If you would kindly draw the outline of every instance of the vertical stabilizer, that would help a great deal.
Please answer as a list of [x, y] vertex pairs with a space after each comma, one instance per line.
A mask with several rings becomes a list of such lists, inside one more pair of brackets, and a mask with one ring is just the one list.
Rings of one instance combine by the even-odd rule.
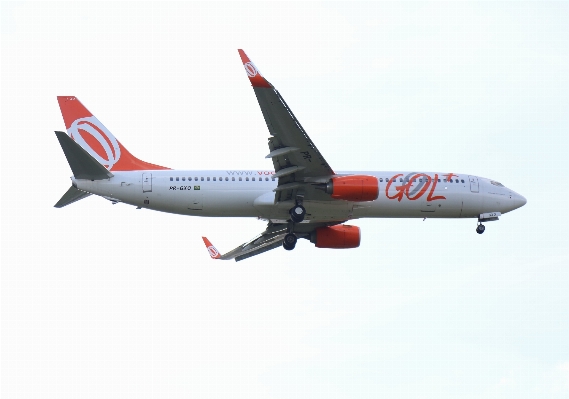
[[59, 96], [58, 100], [68, 135], [101, 164], [111, 171], [157, 170], [163, 170], [168, 168], [146, 162], [139, 159], [130, 153], [115, 137], [92, 113], [88, 111], [76, 97], [72, 96]]

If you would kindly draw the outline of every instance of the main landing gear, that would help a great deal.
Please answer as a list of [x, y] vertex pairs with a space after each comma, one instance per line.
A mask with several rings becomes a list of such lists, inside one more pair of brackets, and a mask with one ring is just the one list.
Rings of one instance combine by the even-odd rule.
[[300, 223], [304, 220], [306, 213], [306, 209], [302, 206], [303, 199], [303, 195], [297, 195], [295, 205], [289, 210], [290, 220], [288, 229], [288, 233], [284, 236], [283, 245], [284, 249], [289, 251], [294, 249], [296, 245], [298, 237], [294, 233], [294, 224]]
[[295, 234], [293, 233], [289, 233], [287, 234], [286, 234], [283, 241], [283, 245], [284, 249], [289, 251], [294, 249], [297, 242], [297, 238]]
[[484, 225], [480, 223], [477, 227], [476, 230], [477, 233], [479, 234], [483, 234], [485, 230], [485, 226]]

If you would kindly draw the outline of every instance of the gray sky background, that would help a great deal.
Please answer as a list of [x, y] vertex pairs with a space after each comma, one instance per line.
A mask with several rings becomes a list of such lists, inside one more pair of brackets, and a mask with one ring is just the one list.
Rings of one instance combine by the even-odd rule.
[[[569, 393], [569, 216], [567, 212], [569, 157], [569, 3], [213, 3], [1, 3], [1, 36], [2, 398], [150, 397], [249, 398], [567, 398]], [[322, 250], [303, 240], [291, 254], [278, 249], [240, 263], [210, 261], [200, 237], [206, 235], [224, 252], [260, 233], [265, 223], [247, 219], [202, 219], [146, 211], [92, 197], [60, 210], [52, 207], [69, 186], [70, 170], [53, 131], [65, 129], [56, 99], [58, 95], [76, 95], [134, 155], [149, 162], [185, 169], [268, 169], [267, 129], [236, 50], [243, 48], [268, 80], [276, 86], [327, 160], [337, 170], [418, 170], [465, 173], [492, 178], [527, 197], [528, 205], [488, 225], [485, 235], [475, 234], [476, 220], [360, 220], [362, 246], [353, 250]]]

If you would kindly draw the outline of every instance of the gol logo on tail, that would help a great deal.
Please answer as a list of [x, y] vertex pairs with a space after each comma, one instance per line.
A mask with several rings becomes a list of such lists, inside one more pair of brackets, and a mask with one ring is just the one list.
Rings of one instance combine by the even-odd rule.
[[72, 138], [95, 158], [99, 162], [110, 170], [117, 163], [121, 156], [121, 152], [119, 144], [115, 137], [93, 116], [76, 119], [71, 125], [68, 130]]

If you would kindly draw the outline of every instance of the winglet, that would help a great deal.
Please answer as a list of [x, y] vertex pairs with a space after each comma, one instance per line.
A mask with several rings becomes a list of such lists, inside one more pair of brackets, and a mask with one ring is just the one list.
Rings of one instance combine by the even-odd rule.
[[239, 54], [243, 63], [245, 70], [253, 87], [269, 88], [273, 87], [261, 74], [257, 67], [253, 63], [242, 49], [238, 49]]
[[220, 259], [221, 257], [220, 253], [206, 237], [202, 237], [202, 238], [207, 249], [211, 258], [214, 259]]

